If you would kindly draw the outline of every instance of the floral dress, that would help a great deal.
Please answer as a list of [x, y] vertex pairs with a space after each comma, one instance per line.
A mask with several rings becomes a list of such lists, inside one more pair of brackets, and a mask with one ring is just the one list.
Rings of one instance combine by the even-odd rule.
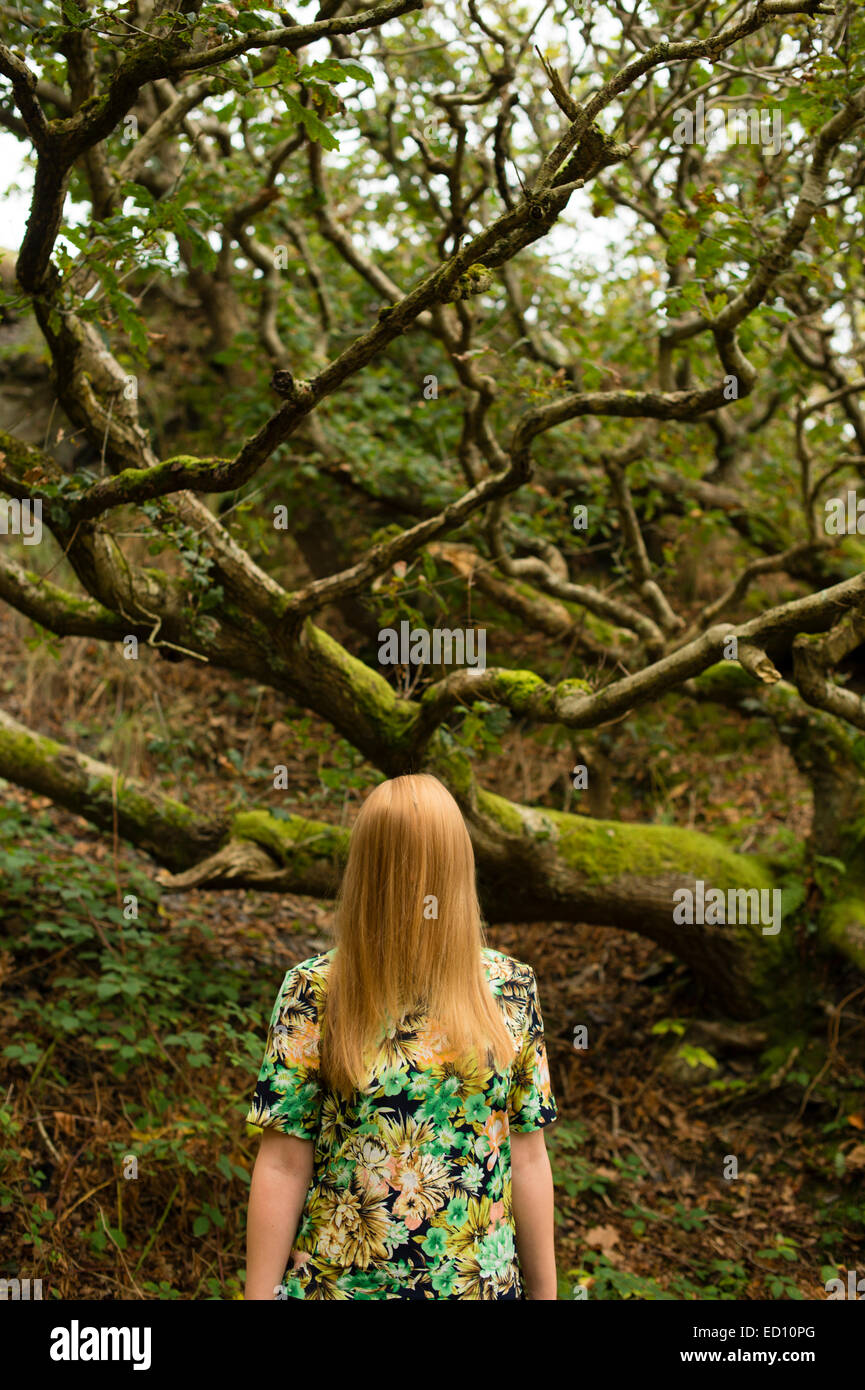
[[551, 1089], [536, 980], [531, 967], [488, 947], [481, 950], [485, 971], [514, 1042], [514, 1059], [504, 1074], [459, 1063], [434, 1023], [422, 1012], [408, 1015], [382, 1040], [366, 1085], [347, 1099], [323, 1086], [319, 1078], [319, 1019], [335, 949], [308, 959], [287, 972], [272, 1011], [265, 1053], [247, 1122], [314, 1141], [314, 1167], [286, 1275], [277, 1297], [317, 1300], [378, 1299], [521, 1299], [525, 1298], [515, 1247], [509, 1132], [533, 1131], [554, 1121], [558, 1113]]

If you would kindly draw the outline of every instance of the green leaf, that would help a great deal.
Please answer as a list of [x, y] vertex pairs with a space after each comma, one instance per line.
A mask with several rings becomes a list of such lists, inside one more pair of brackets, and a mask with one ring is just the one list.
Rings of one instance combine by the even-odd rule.
[[689, 1066], [693, 1068], [702, 1065], [710, 1069], [717, 1069], [719, 1065], [717, 1061], [708, 1051], [701, 1047], [688, 1044], [683, 1044], [678, 1050], [677, 1055]]
[[130, 343], [134, 348], [143, 353], [147, 353], [148, 343], [145, 326], [137, 311], [136, 307], [131, 297], [121, 290], [116, 290], [110, 294], [109, 298], [120, 322], [129, 337]]
[[365, 86], [372, 86], [374, 82], [373, 75], [366, 67], [354, 60], [346, 59], [329, 58], [317, 61], [302, 68], [298, 73], [298, 77], [302, 82], [308, 78], [326, 82], [340, 83], [349, 80], [361, 82]]
[[839, 874], [846, 874], [847, 870], [847, 865], [838, 859], [829, 856], [815, 855], [815, 861], [819, 863], [828, 865], [836, 870]]
[[298, 100], [289, 94], [285, 94], [284, 98], [287, 112], [303, 125], [308, 135], [325, 149], [337, 149], [339, 144], [337, 139], [315, 113], [309, 108], [302, 106]]
[[664, 1019], [655, 1023], [650, 1031], [654, 1034], [663, 1035], [669, 1032], [672, 1032], [681, 1037], [686, 1031], [686, 1025], [684, 1021], [675, 1019]]
[[181, 229], [181, 235], [186, 235], [192, 244], [190, 259], [192, 265], [209, 270], [215, 266], [217, 258], [216, 253], [207, 238], [195, 227], [188, 223]]
[[64, 17], [73, 24], [77, 26], [86, 24], [88, 21], [88, 15], [75, 4], [73, 0], [62, 0], [61, 7]]

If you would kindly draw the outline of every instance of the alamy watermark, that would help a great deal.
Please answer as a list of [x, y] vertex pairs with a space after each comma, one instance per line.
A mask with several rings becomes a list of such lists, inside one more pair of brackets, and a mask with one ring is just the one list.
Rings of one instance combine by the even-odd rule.
[[42, 1279], [22, 1279], [16, 1278], [0, 1278], [0, 1301], [19, 1301], [42, 1300]]
[[702, 144], [708, 147], [716, 136], [723, 132], [725, 137], [724, 149], [737, 143], [771, 144], [773, 154], [777, 155], [781, 152], [782, 112], [778, 106], [767, 110], [714, 108], [706, 113], [704, 96], [698, 96], [694, 111], [678, 107], [674, 113], [676, 119], [672, 139], [676, 145]]
[[673, 891], [673, 922], [677, 924], [700, 925], [750, 924], [761, 925], [763, 935], [776, 935], [781, 928], [782, 894], [781, 889], [728, 889], [726, 895], [722, 889], [706, 888], [704, 880], [696, 880], [694, 889], [682, 888]]
[[399, 633], [394, 627], [379, 630], [379, 663], [383, 665], [453, 665], [474, 667], [483, 672], [486, 662], [486, 630], [482, 628], [454, 629], [412, 629], [408, 620], [400, 622]]
[[20, 535], [25, 545], [35, 545], [40, 543], [42, 538], [42, 500], [0, 499], [0, 535], [11, 534]]
[[856, 534], [865, 535], [865, 497], [859, 499], [855, 490], [848, 490], [846, 498], [840, 497], [828, 499], [824, 505], [825, 514], [824, 525], [826, 533], [831, 535]]
[[148, 1327], [104, 1327], [87, 1326], [81, 1327], [77, 1319], [73, 1319], [69, 1327], [57, 1326], [51, 1332], [50, 1358], [54, 1361], [120, 1361], [131, 1362], [135, 1371], [149, 1369], [151, 1364], [151, 1350], [152, 1330]]
[[848, 1299], [861, 1301], [865, 1300], [865, 1278], [857, 1279], [857, 1271], [850, 1269], [847, 1272], [847, 1279], [846, 1288], [843, 1280], [839, 1277], [831, 1278], [825, 1282], [824, 1287], [830, 1300]]

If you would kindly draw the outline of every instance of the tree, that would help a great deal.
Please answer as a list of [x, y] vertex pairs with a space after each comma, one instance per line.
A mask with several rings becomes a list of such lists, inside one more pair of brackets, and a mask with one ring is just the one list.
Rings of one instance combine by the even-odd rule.
[[[811, 781], [816, 805], [809, 863], [822, 886], [821, 938], [865, 969], [864, 701], [855, 688], [855, 655], [865, 639], [865, 578], [855, 486], [865, 454], [862, 389], [863, 17], [855, 5], [768, 0], [718, 19], [712, 4], [468, 5], [467, 15], [406, 0], [365, 8], [325, 0], [311, 22], [230, 3], [62, 4], [7, 12], [0, 119], [35, 161], [31, 214], [3, 302], [7, 321], [36, 316], [59, 406], [46, 447], [4, 430], [1, 485], [24, 556], [3, 545], [1, 598], [50, 633], [124, 644], [128, 654], [203, 662], [250, 677], [320, 715], [384, 775], [428, 768], [458, 796], [473, 836], [488, 919], [610, 922], [645, 933], [687, 961], [721, 1006], [742, 1017], [765, 1008], [783, 967], [796, 970], [788, 923], [802, 895], [787, 891], [785, 930], [767, 934], [756, 921], [677, 925], [674, 896], [702, 881], [722, 895], [774, 890], [790, 867], [683, 827], [623, 823], [509, 801], [485, 789], [470, 743], [505, 718], [577, 732], [590, 778], [601, 764], [597, 733], [633, 710], [676, 699], [730, 705], [770, 726]], [[301, 816], [227, 807], [207, 816], [19, 723], [0, 713], [0, 774], [125, 835], [175, 872], [175, 882], [328, 893], [347, 832]], [[515, 631], [561, 645], [581, 674], [559, 678], [555, 661], [439, 668], [381, 665], [375, 647], [385, 627], [472, 627], [441, 587], [451, 575], [479, 597], [505, 651]], [[670, 591], [675, 559], [723, 535], [735, 571], [703, 605]], [[169, 394], [158, 379], [160, 331], [181, 310], [190, 342]], [[273, 542], [287, 527], [308, 570], [298, 581]], [[25, 524], [40, 513], [49, 535], [35, 568]], [[594, 225], [609, 228], [618, 261], [606, 265]]]

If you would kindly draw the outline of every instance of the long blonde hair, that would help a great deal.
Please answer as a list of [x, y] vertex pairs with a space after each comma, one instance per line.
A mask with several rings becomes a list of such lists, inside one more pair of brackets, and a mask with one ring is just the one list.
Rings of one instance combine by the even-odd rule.
[[477, 895], [473, 847], [457, 803], [445, 787], [431, 774], [400, 776], [379, 784], [368, 796], [353, 827], [348, 858], [335, 910], [336, 949], [329, 972], [321, 1036], [321, 1077], [326, 1085], [346, 1096], [362, 1086], [369, 1067], [368, 1054], [383, 1040], [383, 1033], [415, 1009], [424, 1010], [446, 1035], [449, 1051], [459, 1059], [472, 1058], [488, 1069], [504, 1070], [514, 1059], [514, 1045], [484, 973], [480, 952], [485, 940]]

